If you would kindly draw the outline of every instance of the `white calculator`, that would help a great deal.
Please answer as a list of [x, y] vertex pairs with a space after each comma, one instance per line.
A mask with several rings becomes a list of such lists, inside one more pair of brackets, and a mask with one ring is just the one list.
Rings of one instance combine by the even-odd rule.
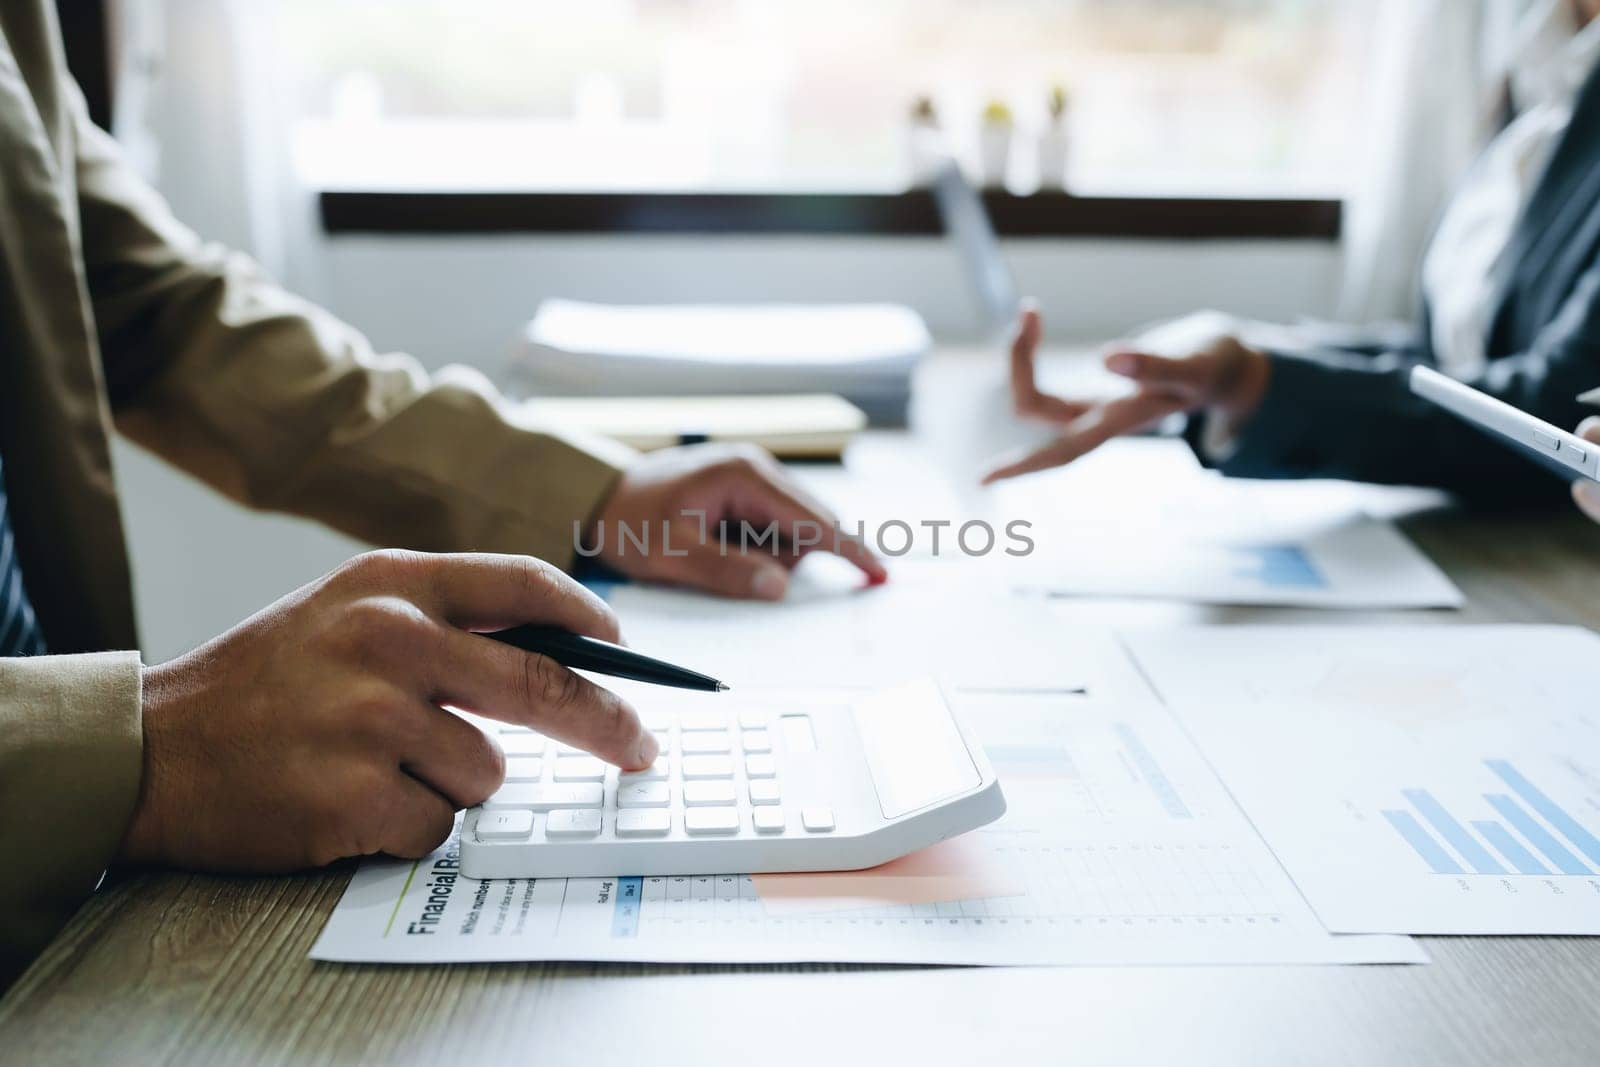
[[652, 690], [638, 702], [646, 725], [659, 736], [661, 753], [652, 768], [631, 774], [522, 727], [494, 726], [507, 758], [506, 782], [490, 799], [465, 814], [461, 835], [462, 873], [471, 878], [577, 877], [866, 869], [986, 824], [1005, 813], [1004, 795], [981, 747], [955, 716], [935, 683], [922, 681], [886, 690], [798, 700], [791, 697], [689, 696]]

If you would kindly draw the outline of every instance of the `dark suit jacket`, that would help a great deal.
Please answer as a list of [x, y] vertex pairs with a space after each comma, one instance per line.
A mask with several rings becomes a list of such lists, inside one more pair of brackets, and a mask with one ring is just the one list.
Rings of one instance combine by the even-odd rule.
[[[1564, 482], [1511, 449], [1408, 391], [1408, 372], [1413, 364], [1435, 362], [1425, 315], [1415, 346], [1399, 351], [1326, 350], [1272, 354], [1273, 372], [1262, 406], [1239, 435], [1235, 451], [1217, 466], [1227, 474], [1248, 477], [1327, 477], [1447, 488], [1471, 503], [1488, 506], [1523, 505], [1566, 498]], [[1600, 413], [1575, 401], [1577, 393], [1600, 385], [1600, 72], [1597, 68], [1579, 94], [1572, 119], [1514, 231], [1499, 281], [1499, 297], [1488, 340], [1489, 365], [1466, 383], [1568, 430], [1589, 414]], [[1196, 435], [1199, 419], [1191, 420], [1190, 440]]]

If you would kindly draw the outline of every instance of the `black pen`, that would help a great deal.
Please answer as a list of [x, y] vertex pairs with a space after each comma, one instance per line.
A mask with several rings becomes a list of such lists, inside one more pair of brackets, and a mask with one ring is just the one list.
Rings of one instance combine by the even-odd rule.
[[566, 667], [589, 671], [604, 675], [675, 688], [716, 692], [730, 689], [728, 685], [710, 677], [633, 651], [627, 648], [601, 640], [571, 633], [558, 627], [546, 625], [524, 625], [482, 635], [528, 652], [545, 656]]

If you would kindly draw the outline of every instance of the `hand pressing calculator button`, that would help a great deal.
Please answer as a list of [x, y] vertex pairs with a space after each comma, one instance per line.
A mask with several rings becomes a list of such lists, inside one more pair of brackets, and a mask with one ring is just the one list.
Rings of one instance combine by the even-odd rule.
[[980, 746], [962, 727], [933, 682], [920, 682], [843, 701], [838, 696], [773, 691], [762, 703], [727, 704], [728, 697], [654, 693], [642, 715], [661, 740], [662, 750], [653, 767], [627, 773], [529, 732], [496, 733], [509, 755], [507, 781], [487, 802], [468, 812], [461, 827], [462, 873], [471, 878], [640, 876], [860, 869], [870, 867], [991, 822], [1005, 812], [1004, 797]]

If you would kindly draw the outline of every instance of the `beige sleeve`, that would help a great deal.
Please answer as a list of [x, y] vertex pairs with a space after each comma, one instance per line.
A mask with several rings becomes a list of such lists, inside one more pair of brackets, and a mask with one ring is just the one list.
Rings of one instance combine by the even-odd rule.
[[141, 663], [135, 651], [79, 655], [0, 659], [0, 854], [7, 858], [0, 865], [0, 991], [15, 978], [60, 929], [94, 889], [117, 850], [136, 802], [142, 774]]
[[479, 373], [457, 368], [431, 377], [409, 356], [376, 354], [358, 331], [274, 285], [246, 258], [204, 243], [174, 218], [162, 200], [125, 165], [113, 141], [84, 118], [78, 104], [78, 193], [85, 267], [113, 409], [123, 433], [246, 505], [306, 515], [369, 542], [434, 551], [476, 550], [529, 553], [566, 567], [574, 557], [574, 525], [592, 516], [633, 454], [608, 442], [575, 439], [520, 420]]

